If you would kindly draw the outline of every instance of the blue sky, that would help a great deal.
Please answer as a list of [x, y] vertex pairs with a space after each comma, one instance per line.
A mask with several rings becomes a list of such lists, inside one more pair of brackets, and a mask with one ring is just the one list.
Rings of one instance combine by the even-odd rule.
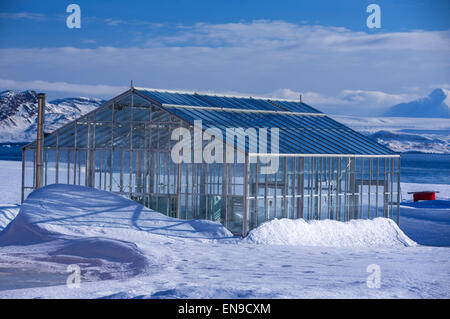
[[[96, 96], [108, 98], [122, 91], [132, 78], [138, 86], [258, 95], [294, 98], [301, 93], [307, 102], [331, 113], [363, 115], [375, 115], [390, 105], [427, 95], [434, 87], [448, 87], [450, 82], [449, 61], [450, 46], [449, 1], [365, 1], [361, 0], [273, 1], [202, 1], [27, 1], [17, 0], [0, 3], [0, 89], [34, 89], [47, 92], [51, 97], [74, 96]], [[81, 29], [66, 28], [66, 6], [76, 2], [81, 8]], [[370, 29], [365, 25], [368, 14], [365, 9], [371, 2], [381, 6], [381, 29]]]

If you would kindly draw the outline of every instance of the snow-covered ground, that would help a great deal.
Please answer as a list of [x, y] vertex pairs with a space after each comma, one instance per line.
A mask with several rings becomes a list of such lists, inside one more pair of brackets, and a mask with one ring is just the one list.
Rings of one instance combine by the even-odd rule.
[[20, 208], [21, 194], [21, 171], [22, 169], [21, 162], [15, 161], [0, 161], [0, 231], [11, 221], [13, 220], [18, 213]]
[[[273, 220], [256, 229], [245, 239], [234, 237], [221, 225], [201, 220], [189, 221], [170, 218], [117, 195], [98, 190], [68, 185], [52, 185], [30, 195], [16, 219], [0, 233], [0, 298], [275, 298], [450, 298], [450, 248], [423, 246], [423, 244], [450, 246], [450, 185], [429, 185], [405, 183], [403, 189], [400, 228], [387, 219], [364, 220], [345, 223], [326, 221], [307, 223], [301, 220]], [[413, 203], [405, 192], [419, 187], [439, 190], [438, 201]], [[78, 264], [81, 269], [81, 288], [68, 288], [65, 283], [68, 276], [67, 265]], [[371, 274], [367, 269], [374, 264], [380, 266], [381, 288], [368, 288], [366, 281]], [[1, 194], [6, 199], [3, 204], [17, 204], [21, 199], [15, 187], [4, 187]], [[0, 161], [0, 173], [9, 180], [20, 179], [20, 174], [15, 176], [13, 163]], [[11, 216], [4, 219], [3, 224], [10, 220]], [[20, 173], [20, 162], [17, 166]]]
[[[450, 185], [440, 184], [430, 184], [402, 183], [402, 199], [400, 227], [408, 236], [422, 245], [443, 246], [450, 247]], [[414, 203], [412, 200], [412, 195], [407, 193], [413, 191], [426, 191], [428, 190], [440, 192], [436, 194], [437, 200], [431, 201], [422, 201]]]

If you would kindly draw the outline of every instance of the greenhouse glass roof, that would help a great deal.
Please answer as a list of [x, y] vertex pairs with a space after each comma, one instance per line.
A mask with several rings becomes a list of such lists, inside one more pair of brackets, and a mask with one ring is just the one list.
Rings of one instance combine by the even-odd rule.
[[[267, 128], [269, 133], [267, 138], [270, 150], [270, 129], [279, 128], [279, 154], [352, 155], [395, 155], [392, 150], [330, 118], [323, 113], [304, 103], [285, 100], [273, 100], [261, 98], [226, 96], [207, 94], [166, 91], [142, 88], [133, 88], [106, 103], [101, 107], [69, 124], [57, 130], [59, 146], [73, 147], [74, 127], [77, 123], [82, 123], [85, 118], [90, 117], [94, 122], [110, 121], [112, 114], [111, 105], [115, 103], [124, 107], [115, 111], [114, 121], [119, 122], [133, 121], [135, 123], [144, 123], [149, 121], [149, 115], [148, 108], [150, 104], [159, 108], [184, 121], [192, 124], [196, 121], [202, 120], [203, 129], [215, 127], [220, 129], [224, 135], [227, 128]], [[111, 141], [111, 127], [105, 126], [103, 129], [100, 125], [96, 130], [96, 145], [107, 144]], [[114, 138], [119, 139], [121, 135], [126, 136], [130, 128], [124, 126], [121, 130], [120, 126], [114, 130]], [[56, 142], [55, 133], [45, 137], [45, 146], [52, 147]], [[249, 138], [244, 145], [235, 145], [249, 153]], [[85, 127], [79, 127], [76, 134], [79, 136], [87, 133]], [[127, 110], [132, 103], [134, 105], [132, 118]], [[86, 139], [80, 138], [81, 143]], [[78, 144], [77, 147], [85, 147]]]
[[[304, 103], [284, 100], [274, 100], [259, 98], [226, 96], [192, 93], [183, 93], [137, 88], [138, 93], [158, 103], [171, 113], [191, 123], [197, 120], [201, 120], [204, 128], [217, 127], [224, 132], [226, 128], [232, 127], [253, 128], [279, 128], [279, 153], [284, 154], [347, 154], [370, 155], [391, 155], [396, 153], [386, 147], [332, 119], [314, 108]], [[248, 151], [248, 142], [245, 149]], [[270, 145], [270, 133], [268, 140]]]

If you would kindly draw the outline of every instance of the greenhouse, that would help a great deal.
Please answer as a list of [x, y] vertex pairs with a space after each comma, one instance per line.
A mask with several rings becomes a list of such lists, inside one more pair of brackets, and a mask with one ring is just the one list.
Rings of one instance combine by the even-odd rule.
[[331, 219], [342, 221], [360, 218], [388, 217], [399, 223], [400, 181], [400, 156], [384, 146], [334, 120], [312, 107], [299, 101], [180, 92], [131, 87], [128, 91], [106, 102], [100, 107], [23, 147], [22, 201], [33, 191], [46, 185], [60, 183], [88, 186], [120, 194], [164, 214], [181, 219], [205, 219], [221, 223], [236, 235], [244, 235], [265, 221], [275, 218]]

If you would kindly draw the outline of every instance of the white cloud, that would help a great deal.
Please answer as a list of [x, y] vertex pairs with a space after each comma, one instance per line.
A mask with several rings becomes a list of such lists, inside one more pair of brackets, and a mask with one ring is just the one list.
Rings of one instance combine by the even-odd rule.
[[5, 89], [22, 90], [28, 90], [28, 89], [40, 91], [51, 92], [61, 92], [68, 93], [85, 94], [89, 96], [112, 96], [117, 95], [124, 91], [128, 89], [127, 87], [113, 86], [107, 85], [92, 85], [76, 84], [64, 82], [51, 82], [39, 80], [27, 81], [17, 81], [5, 79], [0, 79], [0, 87]]
[[47, 19], [47, 17], [43, 14], [39, 13], [21, 12], [10, 13], [6, 12], [0, 12], [0, 19], [4, 19], [23, 20], [29, 20], [42, 21]]
[[202, 46], [206, 47], [225, 46], [256, 48], [256, 46], [264, 48], [275, 47], [289, 49], [298, 48], [309, 51], [326, 50], [345, 52], [350, 52], [366, 50], [421, 50], [425, 51], [434, 50], [442, 50], [449, 51], [448, 40], [450, 31], [423, 31], [384, 33], [370, 33], [352, 31], [346, 28], [315, 25], [301, 25], [280, 21], [256, 20], [248, 23], [236, 23], [216, 24], [198, 23], [192, 26], [179, 26], [175, 34], [148, 40], [148, 44], [152, 46], [159, 43], [165, 46]]
[[[310, 105], [315, 106], [326, 113], [335, 114], [355, 114], [368, 116], [381, 114], [387, 108], [398, 103], [407, 102], [421, 97], [415, 94], [390, 94], [378, 91], [348, 90], [343, 90], [334, 96], [327, 95], [315, 92], [304, 92], [294, 91], [290, 89], [280, 89], [273, 92], [264, 94], [259, 94], [258, 97], [298, 100], [302, 94], [302, 101]], [[85, 85], [62, 82], [50, 82], [38, 80], [30, 81], [17, 81], [4, 79], [0, 79], [0, 88], [18, 90], [25, 90], [30, 89], [47, 92], [63, 92], [67, 94], [71, 94], [93, 96], [112, 97], [119, 94], [128, 89], [126, 86], [114, 86], [98, 84], [96, 85]], [[237, 91], [229, 91], [213, 90], [203, 91], [197, 90], [197, 92], [220, 95], [251, 96], [255, 96], [254, 94]]]
[[[15, 80], [36, 79], [59, 83], [86, 83], [87, 89], [79, 85], [76, 90], [90, 91], [91, 83], [103, 83], [108, 88], [97, 88], [107, 96], [117, 87], [124, 87], [132, 78], [136, 85], [171, 89], [176, 88], [205, 91], [248, 92], [252, 95], [261, 95], [273, 92], [297, 99], [301, 91], [304, 101], [341, 113], [350, 112], [369, 112], [379, 113], [384, 107], [412, 99], [419, 95], [427, 95], [431, 83], [450, 83], [450, 40], [450, 31], [418, 31], [387, 33], [375, 33], [355, 32], [344, 28], [300, 25], [279, 21], [259, 21], [247, 23], [207, 24], [201, 23], [189, 26], [169, 27], [165, 36], [147, 36], [147, 42], [141, 42], [139, 47], [98, 47], [89, 49], [72, 47], [40, 48], [0, 48], [0, 67], [2, 78]], [[112, 25], [126, 23], [121, 21], [111, 21]], [[65, 85], [58, 85], [62, 90]], [[73, 90], [73, 85], [66, 88]], [[101, 43], [102, 39], [94, 39]]]
[[317, 107], [326, 112], [334, 114], [345, 114], [372, 115], [376, 115], [380, 114], [389, 107], [399, 103], [408, 102], [419, 98], [420, 95], [409, 93], [391, 94], [379, 91], [349, 90], [343, 90], [333, 97], [315, 92], [299, 92], [288, 89], [281, 89], [266, 95], [275, 98], [282, 98], [298, 100], [301, 93], [303, 102]]

